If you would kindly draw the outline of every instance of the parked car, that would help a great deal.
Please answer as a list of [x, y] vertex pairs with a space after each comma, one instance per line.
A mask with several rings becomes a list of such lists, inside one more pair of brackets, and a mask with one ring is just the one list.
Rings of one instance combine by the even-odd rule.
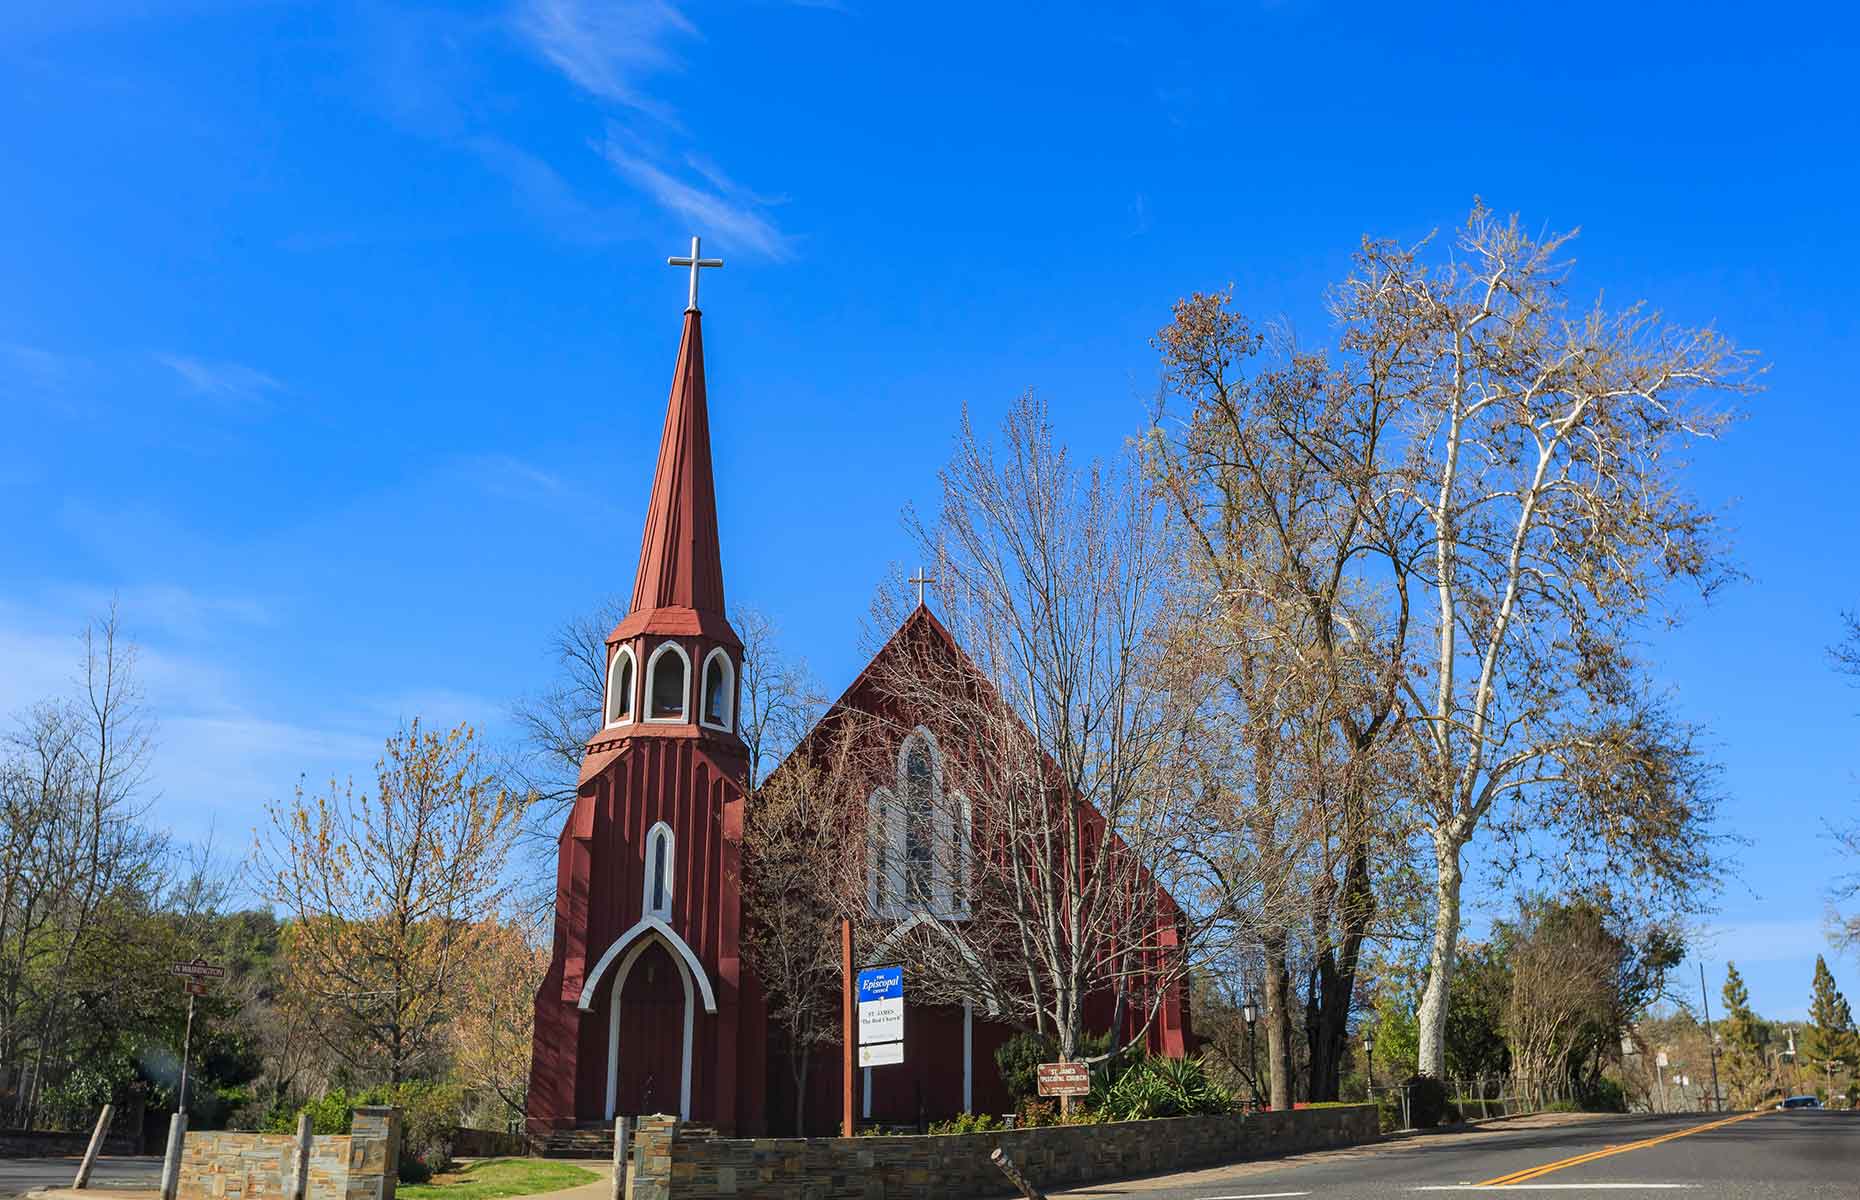
[[1777, 1110], [1813, 1108], [1823, 1107], [1817, 1097], [1810, 1095], [1798, 1095], [1786, 1099], [1776, 1105]]

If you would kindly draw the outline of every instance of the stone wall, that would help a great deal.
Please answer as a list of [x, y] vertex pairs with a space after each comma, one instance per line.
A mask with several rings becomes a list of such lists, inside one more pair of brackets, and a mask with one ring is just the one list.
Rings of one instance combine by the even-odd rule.
[[1374, 1141], [1379, 1136], [1376, 1109], [1361, 1105], [1235, 1115], [1040, 1128], [968, 1135], [791, 1139], [722, 1139], [691, 1132], [668, 1118], [643, 1118], [635, 1138], [627, 1200], [707, 1200], [733, 1196], [756, 1200], [933, 1200], [940, 1197], [990, 1197], [1016, 1194], [988, 1157], [999, 1146], [1037, 1187], [1046, 1190], [1113, 1179], [1204, 1167]]
[[527, 1155], [531, 1149], [529, 1139], [523, 1134], [463, 1127], [453, 1129], [450, 1141], [451, 1153], [454, 1158], [514, 1157]]
[[[185, 1134], [178, 1189], [181, 1200], [292, 1200], [297, 1173], [298, 1140], [295, 1135], [211, 1131]], [[393, 1200], [397, 1179], [400, 1127], [398, 1110], [385, 1107], [359, 1107], [354, 1110], [350, 1134], [311, 1137], [306, 1200]]]

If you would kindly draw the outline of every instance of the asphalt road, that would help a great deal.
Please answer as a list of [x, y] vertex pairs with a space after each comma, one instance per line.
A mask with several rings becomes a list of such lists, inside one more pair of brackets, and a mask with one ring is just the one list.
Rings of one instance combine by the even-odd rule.
[[1370, 1147], [1122, 1184], [1098, 1185], [1064, 1193], [1065, 1199], [1127, 1197], [1131, 1200], [1358, 1200], [1370, 1197], [1443, 1198], [1471, 1192], [1517, 1193], [1521, 1196], [1589, 1197], [1678, 1196], [1709, 1200], [1831, 1200], [1860, 1197], [1860, 1113], [1821, 1111], [1769, 1112], [1737, 1119], [1698, 1115], [1636, 1115], [1521, 1128], [1497, 1124], [1470, 1133], [1422, 1137]]
[[[0, 1197], [14, 1197], [39, 1187], [70, 1187], [81, 1159], [72, 1157], [0, 1158]], [[155, 1188], [159, 1186], [162, 1158], [158, 1155], [127, 1157], [100, 1156], [92, 1171], [91, 1186], [96, 1188], [133, 1187]]]

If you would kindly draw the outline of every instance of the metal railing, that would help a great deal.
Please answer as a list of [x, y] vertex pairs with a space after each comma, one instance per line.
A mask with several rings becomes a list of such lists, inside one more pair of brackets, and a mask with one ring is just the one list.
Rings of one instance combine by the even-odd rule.
[[[1447, 1102], [1465, 1120], [1482, 1120], [1531, 1114], [1572, 1103], [1573, 1094], [1567, 1081], [1536, 1085], [1506, 1075], [1446, 1080]], [[1392, 1111], [1396, 1119], [1395, 1129], [1413, 1129], [1413, 1107], [1410, 1084], [1373, 1085], [1368, 1091], [1369, 1100]]]

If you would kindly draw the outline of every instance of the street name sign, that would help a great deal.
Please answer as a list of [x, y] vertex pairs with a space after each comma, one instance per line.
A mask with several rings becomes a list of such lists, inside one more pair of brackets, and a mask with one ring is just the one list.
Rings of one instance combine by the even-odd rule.
[[856, 990], [860, 1066], [893, 1065], [903, 1062], [904, 998], [901, 966], [863, 969], [858, 976]]
[[1040, 1063], [1037, 1068], [1038, 1084], [1038, 1094], [1042, 1096], [1088, 1096], [1091, 1090], [1090, 1069], [1088, 1064], [1081, 1062]]

